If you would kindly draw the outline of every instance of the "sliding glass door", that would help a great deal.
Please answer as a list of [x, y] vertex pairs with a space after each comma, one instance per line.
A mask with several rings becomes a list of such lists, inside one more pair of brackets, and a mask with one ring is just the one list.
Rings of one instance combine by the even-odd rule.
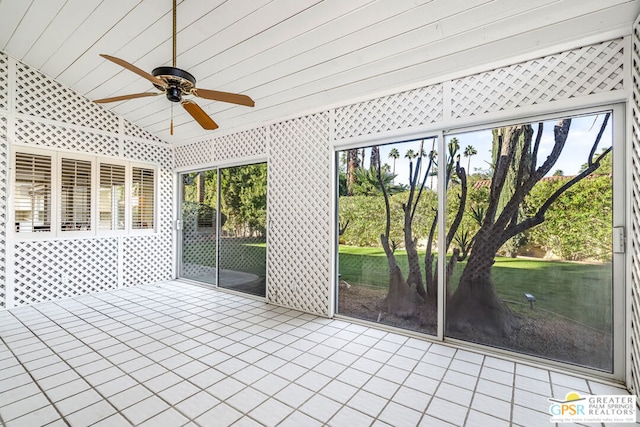
[[181, 254], [180, 273], [181, 277], [213, 285], [217, 284], [217, 243], [218, 232], [217, 219], [218, 187], [218, 169], [208, 170], [181, 174], [181, 208], [179, 213], [181, 217]]
[[622, 108], [615, 107], [488, 126], [444, 131], [419, 139], [383, 145], [351, 148], [336, 153], [339, 175], [337, 313], [432, 335], [441, 340], [461, 340], [535, 358], [597, 371], [613, 378], [621, 378], [625, 329], [614, 325], [624, 325], [624, 239], [625, 209], [621, 139]]
[[266, 188], [267, 170], [266, 163], [255, 164], [193, 172], [181, 174], [181, 214], [180, 276], [206, 284], [261, 296], [266, 296]]

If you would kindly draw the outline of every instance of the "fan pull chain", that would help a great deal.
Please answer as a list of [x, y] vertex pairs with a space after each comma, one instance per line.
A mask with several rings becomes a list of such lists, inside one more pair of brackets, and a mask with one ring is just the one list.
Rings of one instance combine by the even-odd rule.
[[173, 114], [173, 103], [171, 103], [171, 112], [170, 129], [170, 135], [173, 136], [174, 134]]

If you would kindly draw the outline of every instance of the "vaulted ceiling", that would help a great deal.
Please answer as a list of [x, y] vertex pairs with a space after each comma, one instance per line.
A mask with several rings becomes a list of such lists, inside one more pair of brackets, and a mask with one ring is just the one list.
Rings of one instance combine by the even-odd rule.
[[[255, 108], [199, 99], [195, 100], [221, 127], [216, 131], [205, 131], [178, 106], [159, 96], [102, 105], [169, 142], [206, 139], [221, 131], [244, 128], [399, 89], [496, 63], [550, 47], [627, 34], [640, 10], [640, 0], [220, 0], [177, 0], [177, 67], [190, 71], [197, 79], [197, 87], [245, 94], [255, 99]], [[90, 99], [155, 90], [149, 81], [99, 56], [102, 52], [123, 59], [148, 72], [172, 61], [172, 0], [0, 0], [0, 50], [53, 78]], [[170, 106], [174, 105], [175, 135], [169, 136]]]

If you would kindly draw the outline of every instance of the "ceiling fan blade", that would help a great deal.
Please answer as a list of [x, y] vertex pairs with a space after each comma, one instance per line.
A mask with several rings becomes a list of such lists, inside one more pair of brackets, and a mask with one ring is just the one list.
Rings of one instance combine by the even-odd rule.
[[155, 85], [166, 88], [166, 83], [163, 81], [133, 65], [121, 59], [109, 55], [103, 54], [99, 54], [104, 58], [117, 64], [131, 71], [148, 80]]
[[187, 100], [183, 100], [181, 103], [184, 109], [200, 124], [203, 129], [208, 130], [214, 130], [218, 128], [218, 126], [200, 106], [194, 102]]
[[139, 98], [146, 97], [161, 95], [163, 93], [145, 92], [143, 93], [131, 94], [112, 97], [94, 100], [94, 102], [99, 103], [106, 103], [122, 101], [126, 100]]
[[225, 102], [237, 104], [252, 107], [256, 106], [254, 102], [249, 96], [239, 94], [203, 89], [195, 88], [192, 90], [192, 94], [198, 97], [206, 99]]

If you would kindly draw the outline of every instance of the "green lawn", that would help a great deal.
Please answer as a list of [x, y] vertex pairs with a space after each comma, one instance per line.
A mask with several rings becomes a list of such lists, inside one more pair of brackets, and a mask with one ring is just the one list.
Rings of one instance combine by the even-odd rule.
[[[502, 299], [522, 304], [511, 304], [520, 314], [541, 316], [550, 315], [545, 310], [600, 330], [609, 329], [611, 320], [611, 264], [598, 265], [526, 259], [517, 259], [497, 257], [492, 272], [495, 288]], [[380, 248], [366, 248], [341, 246], [339, 252], [339, 266], [340, 278], [351, 284], [362, 284], [384, 288], [388, 287], [388, 266], [384, 251]], [[405, 251], [397, 250], [395, 254], [398, 262], [406, 275], [408, 268]], [[453, 292], [466, 263], [459, 264], [452, 278]], [[535, 310], [531, 311], [523, 293], [530, 293], [536, 297]], [[423, 251], [420, 258], [424, 258]]]

